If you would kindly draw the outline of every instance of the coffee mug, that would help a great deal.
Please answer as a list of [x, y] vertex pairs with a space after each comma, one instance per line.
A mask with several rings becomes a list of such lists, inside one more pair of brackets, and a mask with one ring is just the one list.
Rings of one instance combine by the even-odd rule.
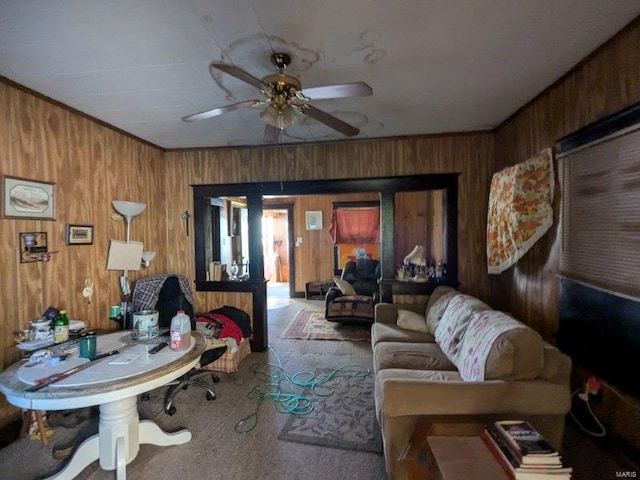
[[92, 361], [96, 356], [96, 348], [97, 340], [96, 335], [86, 335], [80, 339], [80, 357], [87, 358]]

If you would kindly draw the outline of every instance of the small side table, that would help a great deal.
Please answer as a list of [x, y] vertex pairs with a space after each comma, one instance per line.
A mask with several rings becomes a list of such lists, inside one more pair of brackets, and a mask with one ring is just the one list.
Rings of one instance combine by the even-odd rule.
[[305, 299], [323, 300], [327, 292], [331, 287], [335, 286], [335, 282], [331, 280], [332, 281], [319, 281], [307, 282], [305, 285]]
[[456, 480], [479, 479], [508, 480], [509, 478], [483, 442], [480, 435], [486, 424], [467, 422], [462, 421], [449, 423], [445, 422], [437, 424], [421, 418], [416, 424], [412, 436], [398, 459], [405, 471], [407, 480]]

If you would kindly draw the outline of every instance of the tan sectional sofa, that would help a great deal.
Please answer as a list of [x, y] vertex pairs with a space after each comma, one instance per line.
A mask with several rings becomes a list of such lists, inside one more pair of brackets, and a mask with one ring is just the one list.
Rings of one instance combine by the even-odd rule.
[[556, 447], [560, 448], [564, 427], [564, 419], [570, 407], [570, 358], [545, 341], [533, 329], [504, 313], [493, 310], [478, 299], [444, 286], [438, 286], [430, 297], [427, 305], [408, 305], [381, 303], [376, 305], [372, 336], [376, 414], [383, 436], [385, 461], [389, 479], [405, 478], [398, 458], [410, 437], [418, 418], [427, 417], [439, 422], [467, 420], [485, 422], [497, 419], [527, 419]]

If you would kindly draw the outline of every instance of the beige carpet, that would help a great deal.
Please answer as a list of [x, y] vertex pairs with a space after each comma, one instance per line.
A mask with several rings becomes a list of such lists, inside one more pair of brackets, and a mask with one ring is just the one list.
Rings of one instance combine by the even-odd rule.
[[327, 321], [324, 317], [324, 311], [310, 310], [300, 310], [285, 330], [282, 338], [293, 339], [320, 340], [366, 341], [370, 341], [370, 325], [366, 324], [345, 324]]

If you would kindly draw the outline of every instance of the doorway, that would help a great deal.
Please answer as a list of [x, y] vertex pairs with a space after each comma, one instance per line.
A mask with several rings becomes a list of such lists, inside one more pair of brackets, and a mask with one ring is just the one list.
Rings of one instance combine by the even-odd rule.
[[294, 259], [292, 247], [293, 243], [293, 204], [268, 204], [263, 207], [262, 220], [262, 247], [264, 262], [264, 276], [267, 281], [267, 299], [286, 299], [294, 297], [295, 281], [295, 274]]

